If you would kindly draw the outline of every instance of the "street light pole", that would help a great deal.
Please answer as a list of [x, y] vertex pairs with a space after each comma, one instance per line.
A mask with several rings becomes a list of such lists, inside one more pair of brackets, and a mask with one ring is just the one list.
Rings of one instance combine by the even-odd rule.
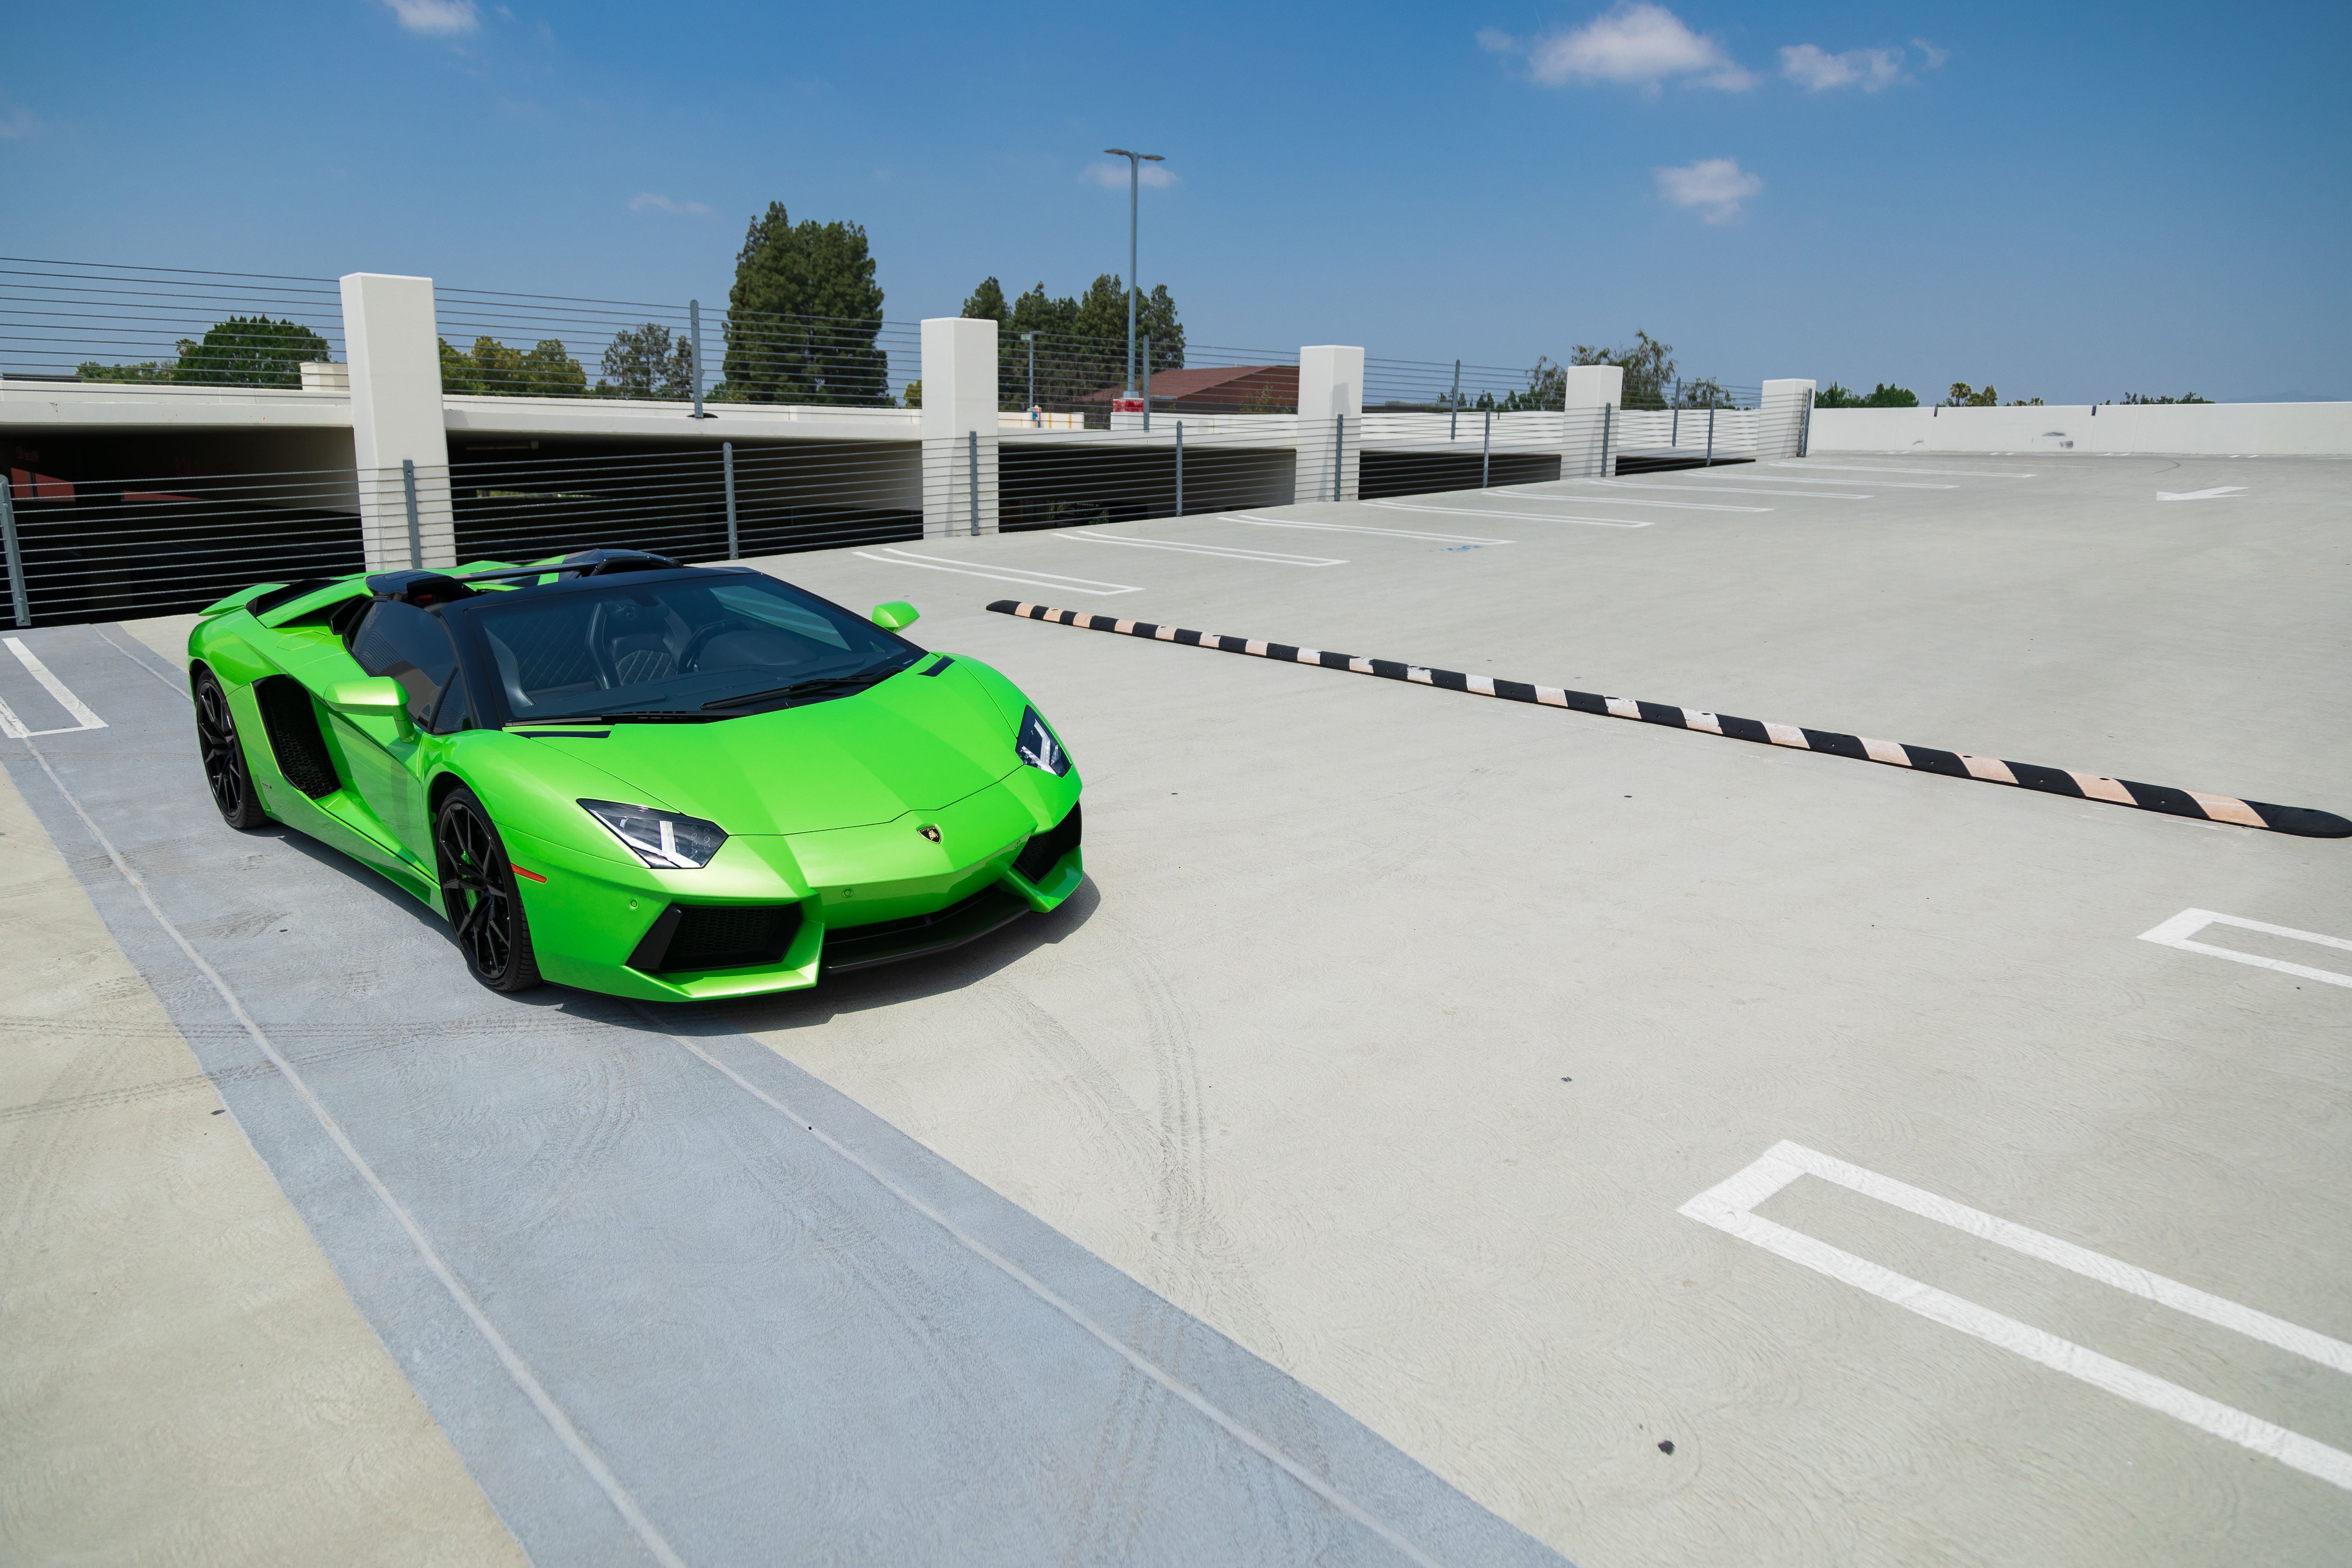
[[1129, 400], [1134, 397], [1136, 383], [1137, 316], [1139, 279], [1137, 275], [1137, 238], [1139, 195], [1139, 164], [1141, 161], [1164, 162], [1163, 155], [1140, 153], [1120, 149], [1106, 149], [1108, 154], [1128, 157], [1130, 163], [1130, 251], [1127, 367], [1125, 393]]

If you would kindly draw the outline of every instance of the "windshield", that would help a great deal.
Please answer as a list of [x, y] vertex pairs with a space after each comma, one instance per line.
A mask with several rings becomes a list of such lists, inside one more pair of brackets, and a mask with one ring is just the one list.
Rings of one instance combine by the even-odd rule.
[[894, 673], [921, 657], [921, 650], [846, 611], [770, 577], [748, 575], [615, 584], [612, 587], [540, 595], [517, 593], [508, 604], [475, 600], [467, 617], [478, 626], [497, 683], [514, 722], [646, 713], [715, 721], [819, 697], [842, 695]]

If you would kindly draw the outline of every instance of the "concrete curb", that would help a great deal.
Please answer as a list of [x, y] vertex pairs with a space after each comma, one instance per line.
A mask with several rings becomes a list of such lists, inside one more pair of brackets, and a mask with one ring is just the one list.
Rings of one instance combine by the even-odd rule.
[[1309, 665], [1505, 700], [1567, 709], [1987, 782], [2175, 816], [2313, 837], [2352, 837], [2352, 821], [2329, 812], [2263, 803], [1823, 731], [1326, 651], [1001, 599], [986, 606], [992, 612], [1040, 621]]

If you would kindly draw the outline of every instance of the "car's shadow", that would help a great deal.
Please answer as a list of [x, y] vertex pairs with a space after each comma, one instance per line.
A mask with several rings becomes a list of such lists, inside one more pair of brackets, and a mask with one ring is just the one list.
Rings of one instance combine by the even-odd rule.
[[[705, 1036], [821, 1026], [834, 1017], [962, 989], [1017, 963], [1037, 949], [1056, 944], [1083, 926], [1101, 904], [1099, 890], [1090, 878], [1049, 914], [1029, 914], [958, 948], [838, 975], [824, 975], [814, 988], [713, 1003], [638, 1002], [551, 983], [527, 992], [507, 994], [480, 990], [483, 1003], [567, 1013], [626, 1029]], [[370, 867], [292, 828], [273, 823], [252, 837], [272, 838], [343, 879], [436, 939], [452, 985], [473, 984], [446, 919]]]

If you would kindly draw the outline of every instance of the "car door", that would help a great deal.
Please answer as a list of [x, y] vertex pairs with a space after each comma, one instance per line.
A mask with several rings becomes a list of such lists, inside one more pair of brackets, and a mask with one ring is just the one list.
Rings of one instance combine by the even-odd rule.
[[335, 719], [345, 740], [344, 752], [353, 774], [352, 787], [393, 842], [429, 867], [433, 859], [420, 750], [456, 672], [458, 658], [448, 629], [439, 616], [408, 604], [386, 600], [373, 605], [352, 635], [351, 656], [367, 674], [394, 679], [407, 696], [407, 730], [391, 717], [338, 714]]

